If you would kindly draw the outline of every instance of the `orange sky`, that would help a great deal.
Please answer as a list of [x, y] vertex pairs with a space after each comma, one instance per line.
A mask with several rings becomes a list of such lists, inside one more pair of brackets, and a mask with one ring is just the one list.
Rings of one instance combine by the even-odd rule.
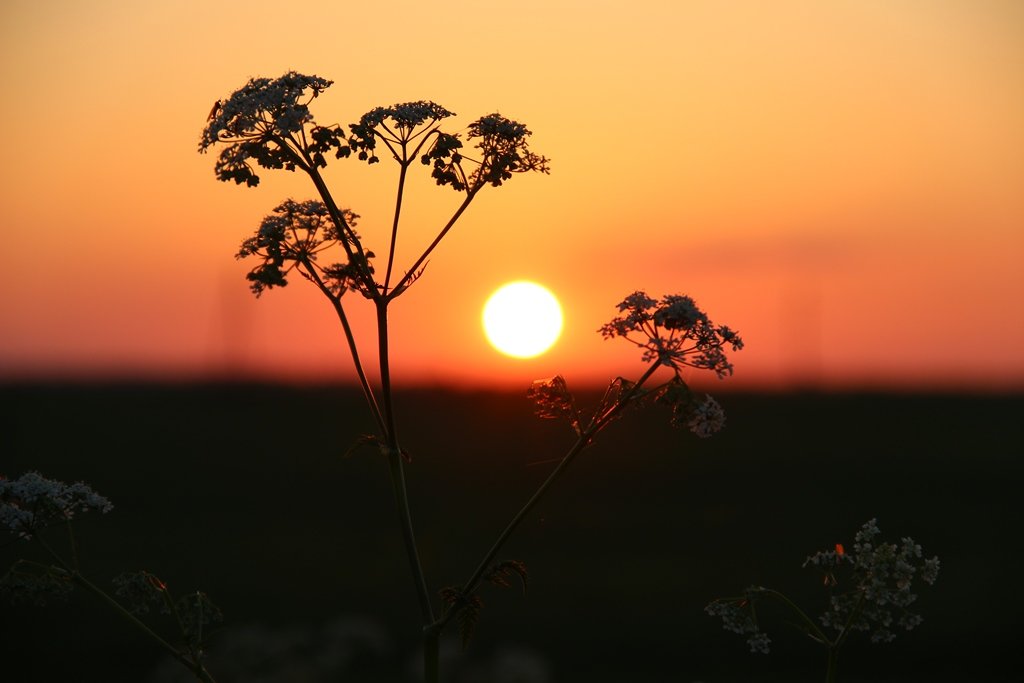
[[[0, 9], [0, 62], [6, 98], [0, 113], [6, 161], [0, 168], [4, 267], [0, 273], [0, 379], [45, 376], [348, 378], [352, 374], [331, 309], [302, 281], [255, 301], [242, 278], [249, 266], [232, 259], [239, 243], [284, 197], [312, 198], [312, 187], [300, 174], [266, 173], [257, 190], [218, 183], [212, 173], [214, 157], [195, 150], [210, 105], [255, 76], [277, 77], [290, 68], [337, 81], [313, 109], [320, 123], [349, 123], [374, 106], [429, 98], [458, 113], [455, 129], [496, 110], [531, 127], [533, 150], [552, 158], [552, 174], [516, 176], [505, 188], [483, 192], [433, 258], [426, 275], [392, 310], [394, 366], [399, 384], [434, 382], [515, 386], [559, 372], [576, 384], [642, 372], [635, 350], [594, 332], [632, 290], [691, 294], [716, 321], [740, 330], [748, 347], [735, 356], [734, 386], [1024, 387], [1024, 4], [1013, 0], [658, 1], [392, 2], [380, 5], [313, 1], [284, 14], [279, 3], [5, 1]], [[504, 281], [523, 278], [540, 281], [562, 298], [567, 331], [552, 352], [527, 362], [498, 356], [484, 341], [478, 315], [487, 295]], [[347, 161], [326, 169], [336, 197], [362, 215], [361, 232], [370, 249], [385, 253], [396, 167]], [[399, 246], [399, 269], [410, 264], [459, 199], [422, 176], [412, 189]], [[369, 311], [353, 299], [352, 316], [368, 334]]]

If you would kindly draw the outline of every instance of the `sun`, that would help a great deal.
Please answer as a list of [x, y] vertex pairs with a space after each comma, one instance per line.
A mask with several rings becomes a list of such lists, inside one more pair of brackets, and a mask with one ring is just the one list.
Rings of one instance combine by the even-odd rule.
[[545, 352], [556, 342], [562, 330], [563, 320], [561, 307], [557, 299], [549, 290], [538, 284], [528, 281], [515, 281], [503, 285], [490, 296], [484, 307], [482, 317], [483, 327], [488, 341], [501, 353], [518, 358], [532, 358]]

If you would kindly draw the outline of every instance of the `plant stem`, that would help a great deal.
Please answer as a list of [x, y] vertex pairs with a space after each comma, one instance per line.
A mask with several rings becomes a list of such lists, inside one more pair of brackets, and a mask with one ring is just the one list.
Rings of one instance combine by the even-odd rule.
[[386, 295], [389, 300], [402, 293], [430, 254], [454, 225], [471, 203], [480, 188], [468, 189], [466, 197], [448, 221], [435, 238], [392, 290]]
[[803, 624], [807, 631], [814, 639], [828, 647], [831, 653], [832, 649], [837, 649], [841, 642], [833, 642], [804, 611], [784, 594], [775, 590], [761, 587], [760, 591], [769, 596], [774, 598], [790, 608]]
[[434, 619], [433, 610], [430, 602], [429, 593], [419, 556], [414, 533], [406, 486], [402, 457], [399, 450], [393, 447], [388, 448], [388, 460], [393, 490], [397, 507], [402, 536], [413, 577], [421, 614], [421, 620], [424, 625], [432, 623]]
[[[339, 297], [329, 296], [343, 329], [350, 352], [365, 398], [382, 434], [386, 433], [386, 428], [384, 418], [378, 405], [375, 396], [363, 369], [352, 330]], [[324, 292], [329, 294], [324, 287]]]
[[354, 335], [343, 306], [341, 302], [340, 295], [336, 295], [329, 290], [309, 261], [303, 263], [306, 273], [309, 278], [331, 302], [341, 323], [358, 378], [368, 405], [376, 421], [382, 435], [386, 433], [386, 428], [383, 416], [377, 403], [376, 398], [363, 369]]
[[191, 671], [197, 678], [205, 683], [216, 683], [212, 676], [198, 660], [193, 660], [183, 654], [128, 611], [119, 603], [104, 591], [89, 581], [83, 576], [77, 572], [72, 572], [72, 578], [75, 582], [89, 590], [106, 603], [120, 615], [138, 628], [156, 642], [180, 663]]
[[[357, 261], [355, 254], [359, 255], [360, 271], [360, 278], [368, 291], [375, 300], [379, 299], [382, 295], [377, 289], [371, 274], [366, 269], [366, 260], [364, 251], [351, 226], [349, 226], [333, 198], [325, 182], [315, 166], [311, 166], [307, 171], [338, 230], [340, 241], [350, 262]], [[356, 251], [352, 250], [353, 246]]]
[[424, 635], [424, 679], [425, 683], [439, 683], [440, 679], [439, 652], [439, 633], [425, 628]]
[[416, 543], [407, 491], [402, 454], [398, 441], [392, 399], [392, 390], [390, 378], [387, 310], [388, 302], [385, 298], [376, 302], [381, 388], [384, 407], [384, 417], [386, 430], [384, 435], [387, 443], [389, 469], [404, 543], [412, 574], [420, 608], [422, 625], [430, 625], [435, 619]]
[[376, 314], [380, 376], [385, 425], [384, 435], [389, 445], [397, 449], [397, 432], [393, 406], [390, 372], [389, 352], [388, 303], [386, 299], [376, 301]]
[[828, 651], [826, 675], [825, 679], [826, 683], [833, 683], [837, 680], [839, 647], [837, 646], [830, 645]]
[[[591, 444], [594, 436], [616, 416], [636, 395], [640, 388], [654, 373], [658, 367], [658, 363], [653, 363], [639, 380], [602, 415], [596, 418], [587, 429], [582, 432], [574, 444], [554, 469], [523, 506], [514, 516], [482, 559], [474, 572], [461, 589], [464, 594], [469, 594], [474, 591], [500, 550], [525, 517], [541, 499], [554, 483], [561, 476], [578, 454]], [[430, 631], [435, 630], [439, 633], [456, 614], [459, 610], [455, 608], [447, 611], [438, 621], [431, 625]]]
[[400, 166], [396, 203], [394, 213], [388, 260], [383, 291], [387, 294], [393, 268], [396, 248], [397, 236], [404, 192], [404, 187], [408, 168], [407, 162], [403, 161]]
[[121, 616], [148, 636], [176, 660], [191, 671], [197, 678], [205, 683], [216, 683], [212, 676], [199, 661], [192, 661], [150, 628], [108, 594], [71, 567], [37, 535], [36, 539], [41, 545], [70, 577], [73, 581], [94, 594]]

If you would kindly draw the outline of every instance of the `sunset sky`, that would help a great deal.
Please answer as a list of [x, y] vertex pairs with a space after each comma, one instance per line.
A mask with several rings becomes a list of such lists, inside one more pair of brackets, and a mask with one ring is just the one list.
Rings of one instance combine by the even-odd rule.
[[[0, 9], [0, 68], [6, 93], [0, 115], [6, 161], [0, 168], [4, 267], [0, 272], [0, 380], [46, 377], [350, 379], [353, 375], [331, 307], [301, 279], [256, 301], [243, 279], [250, 265], [233, 259], [239, 244], [283, 198], [311, 199], [315, 192], [304, 175], [267, 171], [256, 190], [216, 181], [213, 156], [196, 150], [210, 106], [255, 76], [277, 77], [291, 69], [336, 81], [312, 106], [319, 123], [350, 123], [375, 106], [429, 98], [456, 112], [451, 132], [495, 110], [530, 126], [532, 150], [551, 158], [551, 175], [517, 175], [503, 188], [485, 190], [432, 258], [424, 277], [392, 309], [394, 371], [400, 385], [434, 383], [517, 387], [559, 372], [576, 385], [641, 374], [638, 352], [595, 333], [630, 291], [691, 294], [715, 321], [739, 330], [746, 342], [729, 385], [744, 387], [1024, 388], [1024, 8], [1018, 0], [816, 0], [766, 2], [548, 0], [357, 3], [313, 0], [287, 12], [281, 2], [5, 0]], [[484, 339], [479, 316], [487, 296], [505, 281], [535, 279], [559, 296], [566, 315], [564, 335], [549, 353], [529, 361], [501, 356]], [[341, 160], [325, 171], [337, 199], [361, 215], [360, 233], [377, 254], [386, 252], [397, 166]], [[410, 266], [460, 200], [417, 167], [398, 247], [398, 269]], [[353, 296], [348, 307], [364, 343], [370, 344], [372, 310]]]

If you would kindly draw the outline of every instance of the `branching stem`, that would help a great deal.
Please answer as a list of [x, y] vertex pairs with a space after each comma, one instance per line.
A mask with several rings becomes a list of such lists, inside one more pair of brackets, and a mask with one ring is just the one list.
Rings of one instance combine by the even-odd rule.
[[[462, 593], [471, 594], [477, 587], [497, 555], [515, 530], [577, 456], [591, 444], [594, 436], [602, 429], [635, 398], [641, 386], [652, 376], [659, 366], [653, 362], [647, 370], [631, 388], [600, 416], [596, 417], [588, 427], [579, 436], [574, 444], [549, 475], [511, 520], [485, 555], [471, 576], [461, 588]], [[460, 609], [454, 606], [428, 628], [428, 633], [434, 631], [440, 633]]]
[[428, 257], [454, 225], [468, 207], [476, 195], [480, 188], [467, 190], [466, 197], [446, 224], [431, 243], [391, 291], [385, 296], [390, 300], [401, 294], [414, 277]]
[[83, 576], [77, 569], [67, 564], [61, 556], [57, 553], [37, 535], [36, 539], [54, 560], [70, 577], [77, 584], [91, 592], [123, 618], [149, 637], [177, 661], [190, 670], [197, 679], [206, 683], [217, 683], [212, 676], [199, 661], [192, 660], [151, 629], [112, 597]]
[[354, 335], [339, 296], [330, 291], [311, 264], [307, 261], [304, 265], [310, 279], [331, 302], [342, 326], [352, 359], [367, 403], [382, 435], [387, 433], [384, 418], [372, 388], [363, 369]]

